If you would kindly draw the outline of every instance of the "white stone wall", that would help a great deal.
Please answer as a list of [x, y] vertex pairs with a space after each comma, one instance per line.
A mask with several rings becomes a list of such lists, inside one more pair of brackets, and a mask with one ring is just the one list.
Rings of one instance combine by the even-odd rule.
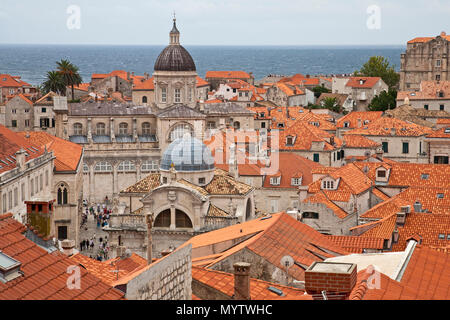
[[192, 265], [191, 258], [192, 246], [188, 245], [175, 251], [161, 259], [155, 262], [138, 275], [128, 282], [126, 286], [126, 299], [131, 300], [192, 300], [192, 290], [191, 286], [192, 280]]

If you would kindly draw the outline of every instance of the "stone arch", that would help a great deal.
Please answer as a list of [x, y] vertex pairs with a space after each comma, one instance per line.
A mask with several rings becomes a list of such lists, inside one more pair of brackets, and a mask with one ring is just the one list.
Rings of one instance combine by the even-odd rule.
[[177, 139], [178, 138], [182, 138], [185, 133], [189, 132], [193, 138], [194, 134], [194, 128], [192, 124], [182, 121], [184, 122], [178, 122], [171, 126], [169, 130], [168, 129], [167, 141], [171, 142]]

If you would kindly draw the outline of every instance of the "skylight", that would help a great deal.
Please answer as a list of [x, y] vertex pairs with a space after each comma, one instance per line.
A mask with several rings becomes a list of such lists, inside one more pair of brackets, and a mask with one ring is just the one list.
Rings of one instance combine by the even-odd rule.
[[284, 295], [283, 291], [277, 288], [271, 286], [270, 285], [267, 289], [272, 292], [280, 296], [284, 296]]
[[421, 179], [426, 180], [429, 178], [429, 174], [424, 173], [421, 175]]
[[438, 199], [443, 199], [444, 198], [444, 194], [442, 193], [438, 193], [437, 196]]
[[445, 240], [445, 234], [439, 234], [438, 238], [441, 240]]

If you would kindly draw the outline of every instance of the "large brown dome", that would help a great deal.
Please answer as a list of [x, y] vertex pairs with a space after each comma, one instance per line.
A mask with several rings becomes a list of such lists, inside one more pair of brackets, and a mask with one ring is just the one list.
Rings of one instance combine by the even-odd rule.
[[156, 61], [154, 67], [154, 71], [196, 71], [196, 67], [194, 62], [191, 56], [187, 50], [182, 46], [178, 44], [171, 44], [164, 49], [159, 56]]

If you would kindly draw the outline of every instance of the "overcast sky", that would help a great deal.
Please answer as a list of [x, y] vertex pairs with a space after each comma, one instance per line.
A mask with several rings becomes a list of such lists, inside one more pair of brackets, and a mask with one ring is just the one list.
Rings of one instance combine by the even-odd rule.
[[[435, 36], [445, 29], [450, 35], [450, 0], [368, 0], [186, 0], [19, 0], [0, 0], [0, 43], [53, 44], [114, 44], [163, 45], [168, 43], [168, 33], [171, 28], [173, 11], [175, 10], [182, 44], [189, 45], [367, 45], [373, 44], [403, 45], [409, 40], [417, 36]], [[66, 11], [73, 5], [80, 9], [80, 29], [77, 28], [76, 10], [70, 14]], [[366, 12], [373, 4], [379, 7], [379, 16], [376, 11]]]

